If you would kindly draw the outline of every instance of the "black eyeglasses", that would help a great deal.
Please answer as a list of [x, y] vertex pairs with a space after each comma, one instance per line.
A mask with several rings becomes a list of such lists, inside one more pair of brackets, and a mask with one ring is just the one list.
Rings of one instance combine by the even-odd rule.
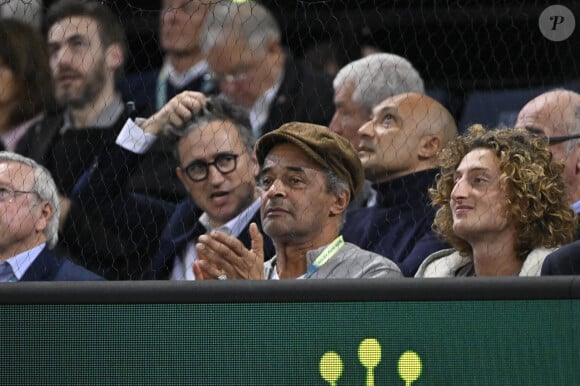
[[37, 192], [33, 191], [26, 191], [16, 190], [5, 188], [0, 188], [0, 202], [12, 202], [16, 200], [17, 194], [38, 194]]
[[180, 167], [182, 171], [184, 171], [191, 180], [195, 182], [199, 182], [205, 180], [209, 174], [209, 167], [213, 165], [222, 174], [227, 174], [233, 172], [237, 166], [237, 160], [240, 155], [231, 153], [221, 153], [216, 155], [213, 162], [207, 162], [200, 160], [195, 160], [185, 167]]
[[545, 138], [548, 144], [552, 144], [564, 142], [574, 139], [576, 139], [580, 138], [580, 133], [576, 133], [578, 134], [574, 134], [563, 136], [555, 136], [551, 137], [547, 136]]
[[527, 131], [533, 136], [541, 138], [549, 144], [553, 144], [565, 142], [574, 139], [580, 138], [580, 133], [562, 136], [552, 136], [552, 137], [544, 135], [543, 130], [532, 127], [526, 127]]

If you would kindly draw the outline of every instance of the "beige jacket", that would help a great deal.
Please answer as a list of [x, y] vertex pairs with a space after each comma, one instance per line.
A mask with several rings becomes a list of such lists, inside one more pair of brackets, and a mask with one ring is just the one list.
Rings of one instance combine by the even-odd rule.
[[[473, 262], [471, 257], [462, 256], [454, 249], [444, 249], [436, 252], [430, 255], [423, 261], [414, 277], [455, 277], [458, 270]], [[518, 276], [540, 276], [542, 265], [547, 255], [556, 249], [536, 248], [530, 252], [524, 261], [522, 268]]]

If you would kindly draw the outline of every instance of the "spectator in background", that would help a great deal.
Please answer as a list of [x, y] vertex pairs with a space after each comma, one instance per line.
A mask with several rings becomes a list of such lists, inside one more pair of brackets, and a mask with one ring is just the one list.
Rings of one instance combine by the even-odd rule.
[[534, 134], [547, 138], [550, 150], [556, 160], [564, 162], [563, 176], [567, 186], [567, 198], [575, 213], [580, 213], [580, 94], [575, 92], [562, 89], [558, 89], [540, 95], [529, 102], [519, 111], [516, 127], [524, 128]]
[[[246, 112], [219, 97], [213, 98], [208, 102], [202, 93], [186, 91], [175, 97], [159, 111], [144, 121], [127, 121], [117, 140], [118, 146], [105, 149], [89, 172], [78, 184], [75, 197], [79, 205], [103, 220], [106, 224], [137, 245], [144, 252], [134, 258], [128, 259], [126, 263], [134, 267], [135, 278], [154, 279], [195, 280], [191, 264], [198, 258], [194, 245], [200, 235], [212, 231], [226, 232], [237, 238], [249, 248], [251, 244], [249, 229], [250, 221], [260, 224], [259, 215], [260, 202], [255, 181], [258, 171], [253, 151], [254, 142]], [[190, 196], [177, 205], [127, 193], [120, 190], [118, 181], [123, 181], [132, 170], [140, 168], [140, 158], [145, 154], [166, 128], [179, 137], [176, 148], [180, 166], [175, 170]], [[268, 260], [273, 254], [273, 246], [267, 238], [265, 244], [265, 255]]]
[[[516, 126], [524, 128], [530, 132], [547, 139], [550, 150], [556, 160], [564, 163], [562, 174], [567, 185], [567, 195], [569, 203], [576, 214], [580, 213], [580, 94], [564, 89], [556, 89], [540, 95], [528, 102], [519, 113]], [[569, 244], [548, 255], [542, 267], [542, 275], [571, 275], [580, 273], [580, 260], [579, 255], [580, 241]], [[580, 239], [580, 226], [576, 225], [575, 240]]]
[[58, 237], [58, 221], [60, 208], [57, 190], [54, 181], [46, 169], [30, 159], [14, 153], [1, 151], [0, 159], [0, 282], [19, 281], [58, 281], [103, 280], [98, 276], [92, 273], [66, 259], [58, 259], [51, 250], [56, 244]]
[[349, 211], [344, 229], [345, 239], [361, 247], [392, 259], [399, 267], [405, 276], [413, 276], [421, 263], [429, 254], [447, 247], [434, 233], [431, 229], [436, 210], [430, 205], [428, 190], [433, 185], [439, 169], [437, 154], [448, 142], [457, 136], [457, 129], [453, 117], [441, 104], [424, 94], [406, 93], [388, 98], [374, 107], [371, 119], [359, 129], [360, 138], [358, 155], [361, 159], [367, 180], [371, 181], [377, 193], [376, 204], [369, 207]]
[[323, 40], [321, 41], [315, 41], [304, 53], [304, 60], [317, 70], [325, 73], [332, 77], [334, 77], [340, 69], [342, 60], [342, 55], [340, 55], [339, 50], [335, 42], [331, 40]]
[[[347, 138], [357, 150], [359, 145], [358, 129], [367, 122], [372, 113], [372, 109], [382, 101], [392, 96], [408, 92], [424, 93], [423, 81], [419, 74], [407, 60], [394, 54], [384, 53], [378, 53], [352, 62], [343, 67], [334, 78], [334, 101], [335, 111], [329, 126], [332, 131]], [[371, 188], [371, 184], [367, 179], [359, 196], [354, 198], [351, 203], [350, 209], [371, 206], [376, 203], [376, 192]]]
[[199, 32], [205, 18], [214, 2], [210, 0], [163, 0], [160, 15], [159, 39], [161, 48], [165, 54], [162, 67], [141, 73], [133, 74], [119, 85], [125, 99], [135, 102], [139, 110], [146, 111], [150, 109], [159, 110], [174, 96], [185, 90], [200, 91], [206, 94], [213, 92], [215, 87], [208, 74], [208, 65], [200, 47]]
[[[84, 265], [108, 278], [125, 278], [126, 273], [116, 262], [125, 260], [128, 255], [135, 252], [136, 246], [114, 232], [108, 232], [102, 225], [100, 219], [89, 216], [78, 208], [71, 207], [68, 199], [77, 180], [92, 163], [101, 150], [113, 145], [116, 137], [129, 113], [120, 96], [114, 89], [115, 78], [122, 70], [126, 51], [124, 31], [117, 17], [103, 3], [92, 1], [82, 2], [71, 0], [62, 0], [52, 4], [47, 13], [47, 36], [50, 66], [55, 87], [55, 96], [62, 109], [57, 113], [48, 115], [28, 130], [20, 144], [23, 153], [46, 167], [52, 173], [62, 198], [61, 239], [56, 252], [76, 258]], [[172, 143], [161, 143], [142, 161], [142, 168], [121, 183], [127, 191], [144, 193], [158, 198], [176, 201], [185, 195], [183, 188], [174, 174], [176, 163], [172, 153]]]
[[294, 121], [303, 121], [326, 125], [333, 113], [331, 80], [324, 74], [312, 71], [309, 65], [295, 61], [291, 54], [281, 46], [281, 34], [277, 22], [268, 10], [257, 2], [250, 1], [244, 2], [219, 1], [208, 15], [201, 33], [202, 48], [221, 92], [233, 102], [248, 109], [253, 130], [256, 137], [276, 129], [285, 122]]
[[43, 37], [29, 25], [15, 19], [0, 19], [0, 49], [0, 148], [11, 151], [22, 152], [18, 144], [29, 128], [41, 118], [46, 108], [55, 109], [54, 98], [46, 45]]
[[43, 0], [3, 0], [0, 4], [0, 19], [8, 19], [13, 18], [18, 20], [27, 24], [37, 31], [39, 31], [41, 27], [43, 18]]
[[329, 131], [327, 127], [307, 123], [293, 122], [284, 125], [260, 138], [256, 146], [256, 153], [261, 169], [259, 180], [262, 192], [261, 215], [264, 231], [274, 241], [276, 256], [264, 264], [262, 236], [255, 225], [250, 229], [253, 241], [250, 250], [235, 238], [218, 232], [200, 237], [197, 247], [198, 253], [201, 257], [194, 265], [197, 275], [207, 279], [319, 279], [380, 278], [401, 277], [401, 273], [395, 264], [386, 258], [344, 242], [340, 230], [350, 198], [356, 195], [364, 180], [362, 166], [354, 148], [347, 140]]
[[420, 75], [410, 62], [399, 56], [387, 53], [376, 53], [352, 62], [340, 69], [333, 81], [335, 111], [329, 126], [332, 131], [347, 138], [358, 150], [359, 140], [358, 129], [368, 121], [374, 107], [382, 101], [395, 95], [409, 92], [424, 93], [424, 84]]
[[562, 165], [554, 162], [544, 139], [530, 136], [524, 129], [500, 129], [486, 132], [482, 126], [471, 126], [467, 134], [450, 143], [441, 154], [442, 173], [437, 180], [437, 188], [432, 191], [433, 204], [439, 207], [434, 224], [436, 231], [454, 247], [434, 253], [425, 260], [417, 272], [416, 277], [499, 276], [538, 276], [545, 258], [552, 249], [573, 240], [575, 217], [566, 200], [565, 185], [561, 175]]

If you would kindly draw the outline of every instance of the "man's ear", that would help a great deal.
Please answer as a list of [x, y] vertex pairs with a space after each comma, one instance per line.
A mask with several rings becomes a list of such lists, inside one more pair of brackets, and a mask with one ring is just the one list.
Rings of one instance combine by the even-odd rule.
[[575, 158], [575, 175], [580, 175], [580, 145], [577, 145], [572, 153]]
[[38, 205], [41, 205], [41, 214], [39, 218], [36, 223], [36, 229], [39, 233], [44, 232], [48, 225], [54, 213], [53, 209], [51, 205], [48, 201], [45, 201]]
[[251, 165], [251, 169], [252, 175], [256, 178], [259, 176], [260, 172], [260, 168], [255, 151], [254, 150], [251, 154], [251, 161], [250, 159]]
[[187, 191], [189, 192], [188, 184], [186, 184], [186, 178], [188, 178], [184, 173], [182, 169], [178, 166], [177, 168], [176, 166], [176, 174], [178, 178]]
[[421, 138], [419, 142], [418, 155], [420, 159], [430, 159], [435, 158], [437, 154], [442, 147], [442, 140], [439, 136], [433, 135], [426, 135]]
[[122, 66], [124, 61], [123, 54], [123, 50], [120, 44], [114, 43], [108, 46], [105, 52], [106, 63], [109, 68], [113, 70], [113, 71]]
[[335, 199], [333, 203], [330, 208], [330, 214], [334, 216], [338, 216], [342, 214], [347, 208], [350, 202], [351, 196], [350, 190], [344, 190], [334, 194]]

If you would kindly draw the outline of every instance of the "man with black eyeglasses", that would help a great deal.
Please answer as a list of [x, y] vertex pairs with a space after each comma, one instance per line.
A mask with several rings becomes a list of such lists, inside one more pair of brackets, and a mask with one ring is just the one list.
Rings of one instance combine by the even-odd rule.
[[[561, 89], [556, 89], [540, 95], [528, 102], [519, 113], [516, 126], [525, 128], [533, 134], [545, 136], [555, 160], [563, 162], [565, 166], [562, 173], [568, 189], [568, 199], [573, 211], [580, 214], [580, 94], [569, 90]], [[575, 237], [576, 241], [559, 249], [547, 256], [543, 264], [541, 275], [565, 275], [580, 274], [580, 223], [576, 229]]]
[[568, 198], [572, 208], [576, 213], [580, 213], [580, 94], [564, 89], [556, 89], [540, 95], [528, 102], [519, 113], [516, 127], [525, 128], [533, 134], [545, 136], [550, 145], [550, 149], [555, 159], [564, 162], [563, 176], [568, 188]]
[[[260, 202], [255, 181], [259, 169], [252, 151], [254, 142], [247, 114], [241, 109], [220, 98], [209, 100], [201, 93], [186, 91], [173, 98], [160, 110], [148, 119], [128, 120], [117, 139], [118, 147], [102, 153], [94, 167], [77, 186], [75, 200], [86, 208], [95, 208], [103, 219], [118, 231], [124, 233], [139, 245], [147, 247], [149, 258], [144, 256], [141, 262], [127, 262], [142, 269], [140, 277], [146, 279], [194, 280], [195, 276], [191, 264], [198, 258], [194, 245], [200, 235], [214, 230], [224, 232], [237, 237], [250, 248], [249, 224], [253, 222], [260, 224], [259, 213]], [[124, 178], [128, 171], [139, 166], [139, 154], [144, 154], [165, 130], [179, 137], [176, 150], [179, 166], [176, 171], [178, 177], [188, 192], [190, 197], [176, 206], [137, 195], [124, 195], [122, 200], [111, 201], [107, 197], [119, 197], [124, 192], [114, 190], [118, 184], [112, 182]], [[266, 239], [266, 259], [274, 255], [272, 243]]]

